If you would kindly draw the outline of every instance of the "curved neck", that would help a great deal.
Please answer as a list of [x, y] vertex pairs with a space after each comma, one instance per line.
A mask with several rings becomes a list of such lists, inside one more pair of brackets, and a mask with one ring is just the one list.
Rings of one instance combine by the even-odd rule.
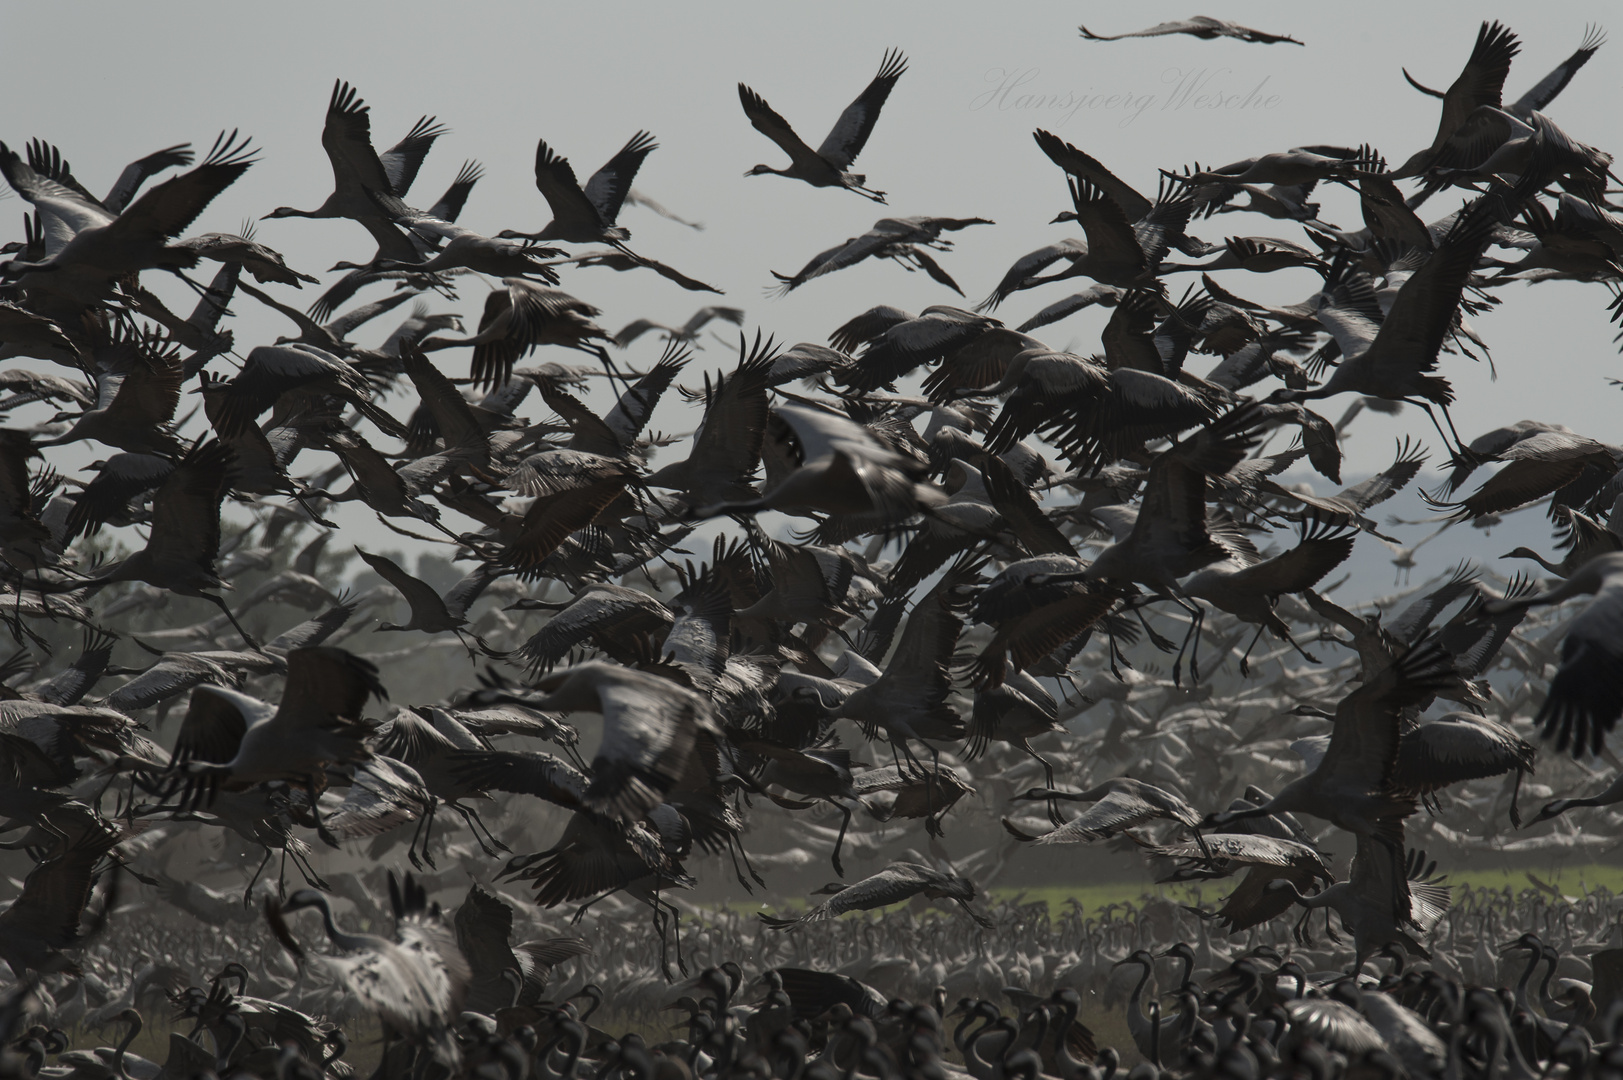
[[346, 1053], [348, 1048], [347, 1038], [340, 1029], [335, 1028], [328, 1038], [330, 1052], [320, 1064], [324, 1071]]
[[964, 1016], [954, 1028], [951, 1036], [954, 1047], [963, 1055], [969, 1038], [965, 1034], [966, 1029], [979, 1018], [979, 1014], [971, 1010], [966, 1012]]
[[1545, 1007], [1546, 1015], [1557, 1005], [1550, 997], [1549, 988], [1554, 977], [1559, 959], [1559, 955], [1553, 949], [1540, 954], [1540, 959], [1547, 962], [1548, 967], [1539, 987], [1539, 995], [1541, 1002]]
[[1054, 1056], [1057, 1061], [1063, 1064], [1067, 1075], [1076, 1075], [1087, 1065], [1072, 1054], [1070, 1044], [1070, 1035], [1077, 1016], [1079, 1002], [1065, 999], [1060, 1002], [1061, 1020], [1056, 1029]]
[[588, 1022], [590, 1018], [603, 1002], [602, 991], [594, 984], [588, 983], [574, 996], [585, 996], [590, 1003], [588, 1008], [578, 1016], [579, 1021], [584, 1024]]
[[125, 1062], [128, 1048], [135, 1040], [143, 1028], [143, 1022], [138, 1014], [131, 1013], [129, 1030], [117, 1046], [112, 1071], [119, 1077], [128, 1080], [128, 1075], [125, 1069]]
[[1557, 577], [1566, 577], [1565, 569], [1557, 564], [1552, 563], [1542, 555], [1533, 550], [1523, 548], [1514, 557], [1535, 561], [1546, 570]]
[[[537, 1055], [536, 1060], [538, 1071], [559, 1078], [573, 1078], [586, 1042], [586, 1029], [577, 1021], [565, 1021], [560, 1026], [558, 1032], [545, 1049]], [[552, 1052], [563, 1044], [566, 1039], [570, 1043], [563, 1067], [555, 1072], [549, 1063]]]
[[573, 1078], [576, 1074], [576, 1069], [587, 1041], [587, 1031], [583, 1024], [576, 1023], [569, 1026], [567, 1032], [570, 1039], [570, 1047], [561, 1076], [567, 1078]]
[[[953, 1041], [958, 1051], [967, 1058], [969, 1053], [968, 1048], [990, 1025], [996, 1017], [978, 1010], [972, 1010], [966, 1014], [965, 1018], [958, 1024], [953, 1033]], [[978, 1019], [982, 1025], [966, 1035], [964, 1030]]]
[[366, 948], [370, 943], [370, 939], [361, 935], [351, 935], [341, 930], [336, 924], [330, 903], [325, 895], [320, 895], [317, 905], [321, 915], [324, 929], [331, 943], [340, 948], [351, 951]]
[[[1003, 1053], [1013, 1041], [1008, 1029], [1001, 1017], [996, 1021], [992, 1021], [976, 1031], [969, 1039], [963, 1052], [966, 1064], [971, 1067], [971, 1071], [983, 1075], [993, 1075], [998, 1069]], [[1004, 1045], [997, 1050], [995, 1059], [982, 1056], [980, 1043], [992, 1032], [998, 1032], [1005, 1035]]]
[[1534, 949], [1529, 949], [1529, 957], [1528, 962], [1519, 979], [1515, 989], [1515, 999], [1518, 1005], [1525, 1009], [1529, 1009], [1527, 994], [1532, 974], [1536, 967], [1542, 962], [1543, 958], [1541, 951]]
[[1130, 997], [1131, 1015], [1143, 1017], [1143, 993], [1148, 982], [1153, 973], [1151, 963], [1142, 963], [1143, 972]]
[[218, 1067], [221, 1072], [226, 1072], [246, 1037], [247, 1024], [239, 1015], [231, 1015], [229, 1027], [231, 1034], [229, 1041], [218, 1057]]
[[[1031, 1025], [1034, 1030], [1035, 1037], [1028, 1042], [1022, 1040], [1027, 1045], [1035, 1049], [1040, 1053], [1047, 1036], [1052, 1019], [1048, 1007], [1044, 1005], [1036, 1008], [1031, 1018]], [[1024, 1028], [1020, 1033], [1024, 1036]]]

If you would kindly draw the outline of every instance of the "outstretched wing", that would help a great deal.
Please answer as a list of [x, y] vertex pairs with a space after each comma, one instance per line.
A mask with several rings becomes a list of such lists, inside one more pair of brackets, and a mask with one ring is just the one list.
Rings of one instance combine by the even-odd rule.
[[844, 111], [817, 151], [822, 158], [841, 170], [851, 166], [867, 142], [882, 108], [900, 76], [907, 70], [907, 60], [899, 50], [892, 49], [886, 52], [877, 75], [864, 90]]

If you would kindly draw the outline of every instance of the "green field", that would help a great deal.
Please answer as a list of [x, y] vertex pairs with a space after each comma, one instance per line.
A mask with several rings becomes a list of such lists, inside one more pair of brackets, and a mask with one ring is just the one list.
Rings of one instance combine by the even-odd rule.
[[[1110, 904], [1137, 903], [1146, 897], [1156, 897], [1182, 904], [1193, 904], [1199, 896], [1209, 902], [1221, 898], [1233, 887], [1233, 879], [1221, 879], [1204, 883], [1163, 885], [1128, 882], [1106, 883], [1071, 886], [1036, 886], [1020, 889], [1012, 888], [991, 890], [995, 901], [1046, 902], [1051, 913], [1057, 913], [1072, 901], [1081, 904], [1085, 912], [1093, 912]], [[1604, 864], [1584, 864], [1534, 869], [1478, 869], [1443, 872], [1442, 883], [1465, 887], [1509, 888], [1515, 893], [1536, 887], [1528, 876], [1529, 872], [1568, 896], [1580, 896], [1586, 891], [1602, 887], [1614, 893], [1623, 893], [1623, 866]]]
[[[1176, 904], [1219, 903], [1235, 885], [1238, 877], [1204, 882], [1161, 885], [1139, 881], [1122, 881], [1070, 886], [1056, 885], [998, 888], [990, 891], [991, 902], [1045, 903], [1051, 915], [1059, 914], [1075, 901], [1090, 918], [1107, 905], [1139, 904], [1146, 898], [1159, 898]], [[1447, 871], [1440, 876], [1444, 884], [1473, 888], [1510, 889], [1515, 893], [1538, 888], [1529, 878], [1528, 873], [1573, 898], [1600, 887], [1623, 896], [1623, 866], [1604, 864], [1583, 864], [1527, 870], [1494, 868]], [[787, 916], [811, 906], [804, 897], [783, 897], [766, 902], [756, 899], [726, 902], [722, 907], [747, 917], [759, 912]], [[846, 918], [861, 918], [907, 908], [905, 903], [867, 913], [852, 913]], [[956, 909], [949, 905], [943, 911]]]

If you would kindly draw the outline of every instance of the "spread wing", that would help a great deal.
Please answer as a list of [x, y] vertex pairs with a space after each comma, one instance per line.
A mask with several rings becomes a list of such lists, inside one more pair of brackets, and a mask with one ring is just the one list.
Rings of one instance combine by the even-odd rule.
[[647, 155], [657, 148], [654, 137], [646, 131], [639, 131], [601, 168], [589, 180], [584, 191], [585, 198], [595, 207], [599, 217], [606, 225], [614, 223], [635, 177]]
[[743, 83], [738, 83], [738, 89], [742, 107], [755, 129], [768, 137], [789, 155], [796, 165], [805, 164], [815, 167], [822, 167], [823, 163], [816, 153], [797, 135], [789, 124], [758, 94]]
[[818, 155], [839, 169], [844, 170], [851, 166], [867, 142], [881, 110], [898, 79], [907, 69], [907, 60], [899, 50], [892, 49], [886, 52], [877, 75], [864, 90], [844, 111], [817, 151]]

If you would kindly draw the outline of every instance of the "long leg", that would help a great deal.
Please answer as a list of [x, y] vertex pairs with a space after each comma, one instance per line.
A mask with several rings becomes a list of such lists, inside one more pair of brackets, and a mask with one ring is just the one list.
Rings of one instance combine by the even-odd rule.
[[1283, 634], [1284, 638], [1289, 645], [1294, 649], [1307, 661], [1311, 663], [1319, 663], [1318, 659], [1303, 648], [1286, 629]]
[[675, 981], [670, 967], [665, 932], [665, 917], [656, 892], [651, 907], [655, 929], [659, 938], [661, 969], [668, 983]]
[[1132, 665], [1121, 652], [1116, 636], [1113, 632], [1107, 632], [1109, 660], [1109, 667], [1112, 674], [1119, 682], [1125, 681], [1118, 666], [1118, 660], [1128, 668], [1132, 670]]
[[[1178, 649], [1173, 668], [1173, 678], [1175, 686], [1181, 687], [1181, 672], [1185, 653], [1190, 650], [1192, 641], [1198, 634], [1200, 623], [1200, 615], [1204, 612], [1197, 601], [1194, 602], [1194, 611], [1190, 610], [1190, 605], [1177, 597], [1173, 597], [1174, 602], [1191, 617], [1190, 627], [1186, 632], [1182, 643]], [[1191, 656], [1191, 675], [1192, 683], [1198, 681], [1193, 668], [1194, 661]]]
[[925, 823], [928, 834], [937, 836], [944, 835], [939, 820], [935, 814], [935, 800], [938, 790], [940, 772], [939, 759], [939, 749], [927, 742], [932, 754], [932, 768], [927, 780], [926, 796], [927, 800]]
[[244, 908], [251, 907], [251, 896], [253, 887], [257, 882], [271, 858], [273, 853], [272, 849], [266, 846], [264, 857], [259, 864], [244, 891], [243, 898]]
[[[1052, 763], [1032, 747], [1027, 739], [1022, 738], [1011, 743], [1039, 762], [1044, 770], [1046, 788], [1052, 793], [1055, 789], [1055, 778]], [[1046, 799], [1049, 820], [1056, 826], [1063, 824], [1064, 818], [1058, 807], [1057, 799], [1051, 794]]]
[[215, 594], [205, 593], [199, 593], [198, 595], [216, 604], [226, 616], [238, 634], [249, 647], [255, 651], [262, 651], [260, 645], [240, 624], [222, 597]]
[[574, 742], [559, 742], [555, 739], [553, 744], [559, 747], [578, 769], [589, 774], [590, 768], [583, 758]]
[[736, 848], [738, 856], [741, 860], [748, 875], [757, 885], [764, 887], [766, 883], [750, 861], [747, 851], [744, 847], [740, 836], [734, 836], [729, 839], [729, 843]]
[[1330, 908], [1325, 907], [1325, 924], [1327, 937], [1333, 942], [1338, 944], [1343, 940], [1335, 931], [1330, 918]]
[[[892, 752], [898, 755], [897, 762], [899, 778], [925, 779], [930, 786], [927, 789], [927, 813], [930, 807], [934, 789], [934, 775], [927, 775], [921, 763], [908, 744], [908, 740], [904, 737], [891, 736]], [[904, 755], [912, 768], [904, 772], [901, 759]], [[938, 752], [932, 747], [932, 753], [938, 761]]]
[[631, 385], [615, 363], [605, 348], [599, 345], [590, 345], [583, 342], [569, 346], [596, 356], [604, 365], [607, 373], [611, 380], [618, 380], [624, 390], [630, 392]]
[[656, 891], [655, 896], [656, 902], [663, 903], [668, 908], [672, 927], [672, 939], [676, 954], [678, 971], [685, 977], [689, 974], [683, 955], [680, 937], [680, 910], [674, 903], [662, 900]]
[[1445, 432], [1439, 423], [1430, 403], [1412, 398], [1404, 398], [1403, 400], [1424, 410], [1445, 443], [1452, 441], [1453, 447], [1451, 452], [1463, 456], [1470, 453], [1456, 431], [1452, 420], [1448, 413], [1446, 406], [1440, 406], [1448, 423], [1449, 429], [1454, 432], [1451, 441], [1449, 434]]
[[[496, 857], [503, 853], [507, 853], [512, 850], [497, 839], [475, 809], [463, 806], [453, 801], [446, 804], [461, 816], [468, 825], [470, 830], [486, 855]], [[487, 842], [479, 836], [481, 827]]]
[[453, 629], [453, 631], [468, 653], [470, 659], [470, 663], [476, 664], [478, 655], [474, 647], [471, 645], [461, 629]]
[[1304, 908], [1302, 916], [1293, 927], [1292, 936], [1297, 943], [1307, 947], [1312, 947], [1312, 940], [1310, 930], [1310, 922], [1313, 912], [1313, 908]]
[[284, 846], [284, 859], [291, 858], [304, 877], [309, 886], [325, 891], [330, 891], [331, 886], [315, 871], [308, 858], [290, 846]]
[[[423, 830], [423, 840], [420, 851], [422, 861], [426, 863], [429, 868], [437, 870], [437, 866], [429, 850], [429, 846], [432, 836], [432, 827], [436, 819], [438, 807], [440, 800], [430, 795], [427, 801], [422, 817], [425, 823]], [[408, 848], [408, 858], [410, 853]]]
[[1132, 609], [1134, 613], [1153, 645], [1161, 652], [1171, 652], [1174, 647], [1171, 641], [1150, 627], [1143, 615], [1141, 606], [1135, 604]]
[[1198, 652], [1204, 620], [1205, 609], [1197, 600], [1194, 604], [1196, 609], [1194, 621], [1190, 636], [1190, 651], [1188, 665], [1192, 686], [1197, 685], [1199, 680], [1197, 661]]
[[320, 815], [318, 802], [319, 798], [314, 776], [306, 777], [305, 789], [309, 799], [311, 813], [318, 836], [330, 846], [336, 849], [340, 847], [339, 842], [327, 828]]
[[[918, 765], [917, 761], [904, 739], [891, 738], [890, 740], [899, 778], [904, 779], [912, 775], [917, 775], [904, 766], [903, 759], [904, 754], [910, 763]], [[918, 766], [921, 771], [923, 766]]]
[[727, 852], [734, 868], [735, 878], [747, 893], [753, 893], [753, 889], [749, 881], [745, 876], [743, 868], [740, 864], [739, 857], [740, 848], [730, 836], [727, 841]]
[[1442, 413], [1454, 440], [1456, 447], [1463, 447], [1464, 443], [1459, 434], [1455, 426], [1448, 408], [1446, 404], [1440, 404], [1439, 408]]
[[589, 900], [578, 908], [571, 919], [571, 924], [578, 924], [582, 919], [590, 907], [614, 893], [620, 890], [615, 888], [601, 894]]
[[339, 527], [336, 524], [324, 518], [305, 500], [307, 496], [302, 493], [293, 493], [292, 497], [314, 521], [326, 527], [335, 529]]
[[418, 847], [421, 842], [426, 848], [426, 842], [423, 838], [424, 831], [430, 826], [433, 814], [433, 808], [432, 803], [427, 812], [419, 816], [418, 820], [411, 839], [408, 845], [408, 859], [416, 870], [422, 871], [423, 864], [417, 852]]
[[1259, 641], [1265, 628], [1264, 624], [1259, 623], [1256, 633], [1240, 659], [1239, 668], [1242, 675], [1248, 677], [1250, 673], [1249, 656]]
[[843, 878], [844, 874], [840, 856], [844, 839], [852, 819], [852, 812], [849, 807], [841, 803], [833, 803], [833, 800], [828, 800], [841, 810], [843, 816], [832, 857], [832, 865], [837, 875]]

